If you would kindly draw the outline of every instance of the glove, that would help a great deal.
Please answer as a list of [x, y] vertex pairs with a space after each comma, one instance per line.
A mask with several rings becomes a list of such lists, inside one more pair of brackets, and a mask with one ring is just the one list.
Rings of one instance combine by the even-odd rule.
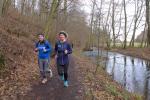
[[67, 54], [68, 54], [68, 50], [65, 50], [64, 53]]
[[33, 51], [38, 52], [38, 48], [34, 48], [36, 49]]
[[46, 50], [44, 46], [43, 51], [44, 52], [48, 51]]

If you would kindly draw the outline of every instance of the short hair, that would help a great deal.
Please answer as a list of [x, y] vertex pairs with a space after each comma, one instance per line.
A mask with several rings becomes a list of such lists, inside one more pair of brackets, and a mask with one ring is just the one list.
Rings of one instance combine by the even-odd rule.
[[38, 37], [40, 35], [44, 36], [44, 33], [38, 33]]
[[60, 31], [58, 35], [59, 35], [63, 34], [67, 39], [68, 35], [65, 31]]

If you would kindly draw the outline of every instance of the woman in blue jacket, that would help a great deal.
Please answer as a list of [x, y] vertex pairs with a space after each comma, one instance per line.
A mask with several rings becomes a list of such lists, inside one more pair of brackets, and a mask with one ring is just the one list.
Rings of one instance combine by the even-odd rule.
[[64, 82], [64, 86], [67, 87], [68, 87], [68, 72], [69, 60], [68, 55], [72, 53], [72, 49], [70, 45], [67, 41], [67, 34], [64, 32], [60, 32], [58, 38], [60, 39], [56, 42], [55, 47], [56, 58], [58, 73], [60, 77]]
[[52, 77], [52, 72], [49, 68], [50, 56], [50, 54], [52, 50], [50, 49], [52, 49], [50, 44], [46, 39], [45, 41], [44, 34], [38, 34], [39, 41], [36, 43], [35, 47], [35, 51], [38, 52], [38, 62], [41, 75], [42, 79], [42, 82], [43, 84], [47, 82], [47, 73], [51, 75], [49, 76]]

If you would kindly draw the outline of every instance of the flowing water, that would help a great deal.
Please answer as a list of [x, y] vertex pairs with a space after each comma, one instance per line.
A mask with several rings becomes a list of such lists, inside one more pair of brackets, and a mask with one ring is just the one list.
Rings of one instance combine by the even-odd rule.
[[[104, 67], [107, 73], [111, 76], [112, 76], [113, 80], [114, 80], [121, 84], [124, 88], [130, 92], [135, 93], [137, 93], [143, 95], [148, 99], [146, 100], [150, 100], [150, 62], [142, 59], [129, 56], [124, 55], [119, 53], [114, 52], [100, 51], [100, 55], [103, 57], [107, 57], [108, 59], [106, 61], [100, 62], [99, 63], [103, 64]], [[96, 58], [98, 51], [88, 51], [84, 52], [84, 55], [94, 58]]]

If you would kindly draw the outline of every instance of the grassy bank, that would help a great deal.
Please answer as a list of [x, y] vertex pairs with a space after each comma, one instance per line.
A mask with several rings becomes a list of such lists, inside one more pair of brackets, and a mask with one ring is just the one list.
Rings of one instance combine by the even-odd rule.
[[116, 48], [112, 49], [109, 51], [116, 52], [126, 55], [135, 57], [143, 59], [148, 60], [150, 61], [150, 49], [148, 48], [128, 48], [124, 49], [120, 48]]

